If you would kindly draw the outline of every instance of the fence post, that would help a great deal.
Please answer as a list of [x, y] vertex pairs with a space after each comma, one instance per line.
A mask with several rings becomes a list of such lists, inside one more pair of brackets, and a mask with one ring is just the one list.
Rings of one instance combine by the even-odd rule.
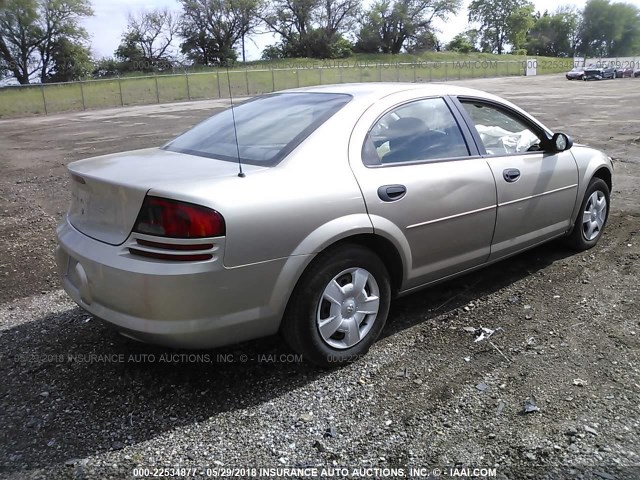
[[218, 98], [222, 98], [221, 95], [220, 77], [220, 73], [221, 71], [219, 67], [218, 70], [216, 74], [217, 82], [218, 94]]
[[274, 70], [272, 66], [271, 70], [272, 88], [272, 92], [275, 92], [275, 79]]
[[417, 69], [415, 64], [414, 62], [413, 69], [413, 83], [417, 83], [417, 75], [416, 71]]
[[83, 82], [81, 81], [79, 82], [81, 94], [82, 104], [83, 111], [85, 111], [86, 110], [85, 99], [83, 88]]
[[[322, 77], [322, 67], [318, 67], [319, 75], [319, 84], [321, 85], [323, 84]], [[296, 72], [297, 84], [299, 88], [299, 81], [298, 70], [296, 66]]]
[[158, 77], [156, 72], [154, 79], [155, 79], [156, 95], [158, 105], [160, 102], [159, 92], [158, 81]]
[[191, 100], [190, 90], [189, 77], [188, 73], [185, 70], [185, 74], [186, 84], [187, 90], [188, 100]]
[[433, 70], [434, 62], [430, 63], [429, 74], [429, 82], [432, 82], [433, 80]]
[[248, 74], [248, 70], [245, 65], [245, 81], [246, 85], [247, 97], [249, 94], [249, 83]]
[[123, 97], [122, 86], [120, 77], [118, 75], [117, 80], [118, 78], [118, 83], [120, 96], [121, 102], [121, 106], [124, 106]]
[[41, 91], [43, 102], [44, 109], [45, 115], [49, 115], [48, 114], [47, 108], [45, 95], [44, 88], [44, 84], [41, 83]]
[[444, 71], [445, 75], [444, 76], [445, 82], [448, 81], [448, 74], [447, 63], [445, 60], [444, 65]]

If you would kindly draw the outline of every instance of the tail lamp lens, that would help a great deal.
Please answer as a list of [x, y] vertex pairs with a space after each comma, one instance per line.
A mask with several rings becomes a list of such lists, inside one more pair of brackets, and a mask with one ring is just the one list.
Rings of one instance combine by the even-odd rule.
[[157, 197], [146, 196], [134, 227], [134, 232], [150, 235], [174, 238], [200, 238], [225, 236], [225, 222], [221, 214], [214, 210], [209, 208], [185, 202]]

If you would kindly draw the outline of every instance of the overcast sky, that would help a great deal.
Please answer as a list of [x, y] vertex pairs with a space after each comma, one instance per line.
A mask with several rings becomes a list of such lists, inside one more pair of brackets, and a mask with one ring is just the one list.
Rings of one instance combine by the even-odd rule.
[[[93, 0], [94, 16], [83, 22], [91, 37], [91, 46], [93, 54], [98, 57], [112, 56], [120, 41], [121, 35], [126, 27], [128, 13], [157, 8], [167, 7], [176, 11], [180, 10], [178, 0]], [[456, 18], [452, 17], [445, 24], [440, 22], [436, 26], [440, 31], [438, 35], [440, 39], [446, 42], [453, 38], [456, 34], [466, 29], [467, 25], [467, 15], [466, 6], [471, 0], [464, 0], [465, 7]], [[272, 34], [253, 35], [254, 44], [250, 41], [246, 44], [247, 60], [259, 59], [262, 50], [265, 46], [276, 42]], [[538, 11], [548, 10], [552, 12], [560, 5], [573, 5], [581, 9], [587, 0], [532, 0]], [[626, 2], [640, 5], [640, 0], [627, 0]]]

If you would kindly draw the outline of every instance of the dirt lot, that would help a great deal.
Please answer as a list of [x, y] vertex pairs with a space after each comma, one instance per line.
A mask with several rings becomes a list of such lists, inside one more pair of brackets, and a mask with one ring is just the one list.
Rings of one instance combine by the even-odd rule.
[[[548, 125], [609, 153], [616, 160], [611, 217], [599, 247], [577, 255], [553, 243], [492, 267], [402, 299], [393, 305], [387, 330], [365, 359], [335, 371], [321, 371], [294, 360], [275, 337], [209, 353], [194, 360], [164, 349], [137, 344], [119, 336], [76, 307], [62, 293], [53, 270], [53, 231], [68, 202], [66, 163], [93, 155], [158, 145], [221, 107], [219, 101], [128, 108], [14, 120], [0, 121], [0, 338], [0, 478], [132, 478], [135, 467], [195, 467], [203, 477], [207, 468], [278, 467], [333, 467], [400, 468], [407, 477], [411, 467], [441, 468], [447, 477], [474, 467], [495, 467], [499, 478], [640, 478], [640, 263], [640, 79], [571, 83], [558, 76], [465, 81], [460, 83], [502, 95], [536, 115]], [[465, 327], [503, 328], [489, 342], [476, 343]], [[535, 397], [539, 411], [523, 414], [524, 400]], [[367, 471], [378, 478], [385, 472]]]

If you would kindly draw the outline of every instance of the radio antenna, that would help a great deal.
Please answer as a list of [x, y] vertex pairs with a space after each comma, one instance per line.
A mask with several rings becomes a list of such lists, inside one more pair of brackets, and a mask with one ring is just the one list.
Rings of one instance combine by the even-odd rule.
[[226, 67], [228, 86], [230, 98], [231, 110], [235, 141], [236, 147], [238, 164], [239, 170], [238, 177], [243, 178], [245, 177], [242, 167], [238, 138], [236, 122], [234, 108], [230, 78], [228, 62], [224, 62], [226, 63]]

